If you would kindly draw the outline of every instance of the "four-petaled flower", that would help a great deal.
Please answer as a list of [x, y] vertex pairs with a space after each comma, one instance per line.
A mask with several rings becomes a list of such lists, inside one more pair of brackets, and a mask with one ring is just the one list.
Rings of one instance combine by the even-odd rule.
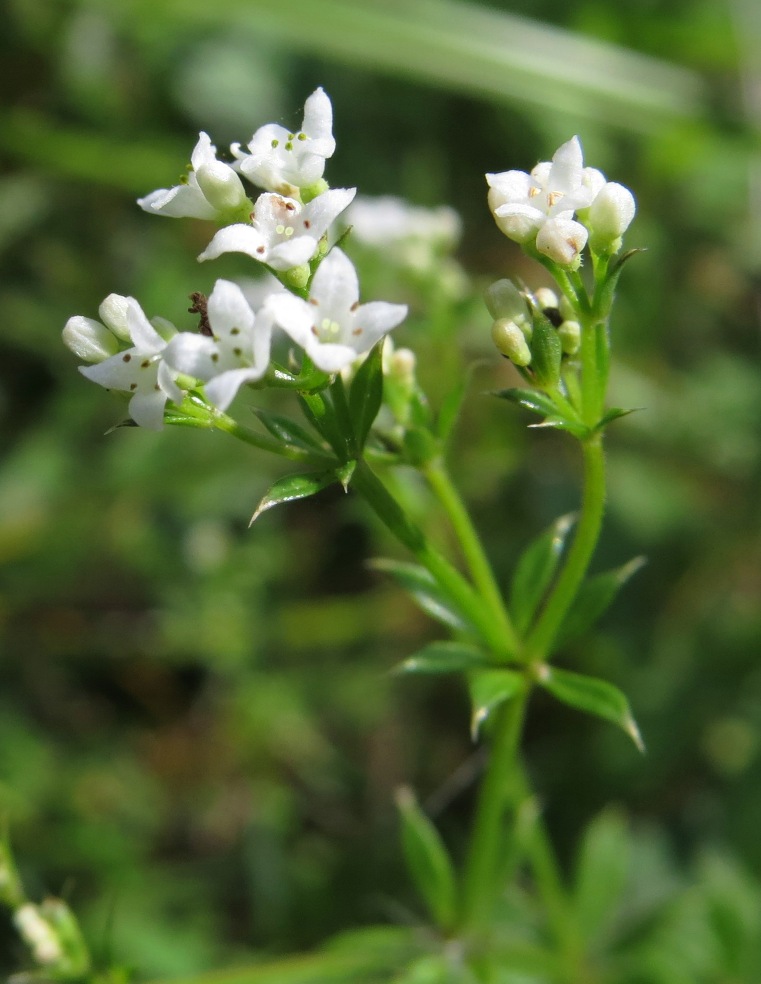
[[295, 342], [304, 349], [314, 365], [326, 372], [335, 373], [348, 366], [403, 320], [407, 313], [406, 305], [377, 302], [359, 304], [359, 286], [356, 272], [352, 263], [340, 249], [334, 248], [322, 262], [314, 276], [308, 302], [288, 293], [274, 295], [267, 303], [276, 321]]
[[109, 389], [124, 391], [133, 394], [128, 407], [130, 415], [138, 425], [151, 429], [158, 430], [162, 428], [164, 408], [168, 398], [179, 405], [184, 395], [175, 381], [176, 374], [162, 358], [167, 343], [151, 324], [134, 298], [127, 298], [126, 313], [126, 325], [133, 346], [92, 366], [80, 366], [79, 370], [84, 376]]
[[541, 162], [529, 173], [515, 170], [485, 175], [490, 188], [488, 196], [489, 205], [499, 228], [512, 240], [519, 243], [536, 243], [537, 248], [559, 263], [572, 263], [586, 244], [587, 231], [581, 224], [573, 220], [573, 213], [590, 205], [599, 189], [598, 172], [590, 168], [584, 168], [581, 146], [578, 137], [574, 137], [557, 150], [551, 162]]
[[248, 145], [248, 154], [242, 151], [239, 144], [232, 144], [231, 151], [238, 160], [241, 172], [253, 183], [264, 189], [296, 198], [299, 189], [313, 185], [322, 178], [326, 159], [334, 153], [335, 141], [332, 135], [332, 108], [330, 100], [321, 87], [306, 100], [301, 129], [294, 133], [277, 124], [267, 124], [256, 131]]
[[265, 304], [256, 317], [239, 286], [227, 280], [218, 279], [208, 299], [207, 310], [208, 322], [212, 335], [181, 333], [171, 339], [164, 354], [166, 361], [176, 370], [206, 382], [205, 392], [209, 401], [223, 411], [230, 405], [241, 385], [261, 379], [269, 364], [272, 318]]
[[201, 132], [191, 156], [191, 168], [183, 181], [170, 189], [159, 189], [138, 200], [139, 206], [147, 212], [172, 217], [191, 217], [203, 219], [216, 219], [221, 215], [235, 213], [250, 204], [239, 176], [232, 167], [216, 159], [216, 149], [205, 132]]
[[320, 239], [337, 216], [347, 207], [354, 197], [357, 189], [336, 189], [324, 192], [306, 205], [274, 193], [263, 193], [256, 201], [252, 215], [252, 224], [233, 224], [218, 231], [207, 248], [197, 258], [202, 261], [215, 258], [226, 252], [242, 252], [276, 270], [284, 271], [308, 262], [316, 253]]

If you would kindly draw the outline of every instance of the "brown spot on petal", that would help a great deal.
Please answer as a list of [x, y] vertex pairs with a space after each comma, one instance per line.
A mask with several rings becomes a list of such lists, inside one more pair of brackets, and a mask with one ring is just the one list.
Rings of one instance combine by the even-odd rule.
[[257, 253], [261, 255], [265, 253], [265, 246], [261, 246], [256, 249]]
[[242, 349], [237, 347], [233, 349], [233, 352], [235, 356], [240, 357], [242, 354]]
[[130, 383], [130, 391], [133, 391], [137, 389], [137, 385], [136, 383], [132, 383], [131, 385]]
[[315, 325], [310, 328], [311, 332], [315, 337], [319, 337], [319, 333]]
[[307, 229], [311, 228], [311, 222], [308, 220], [304, 220], [303, 223], [304, 228]]
[[125, 353], [122, 358], [125, 363], [126, 363], [130, 362], [132, 357], [129, 353]]
[[350, 310], [351, 312], [355, 312], [358, 308], [359, 307], [359, 303], [360, 302], [356, 301], [351, 305]]
[[294, 203], [289, 201], [285, 203], [285, 209], [290, 212], [294, 211], [296, 207]]
[[230, 329], [230, 334], [234, 336], [240, 334], [240, 330], [238, 327], [234, 327]]
[[352, 333], [353, 336], [359, 336], [363, 333], [363, 329], [358, 327], [353, 330]]
[[319, 304], [318, 300], [316, 298], [310, 297], [309, 299], [309, 303], [315, 306], [318, 306]]
[[150, 360], [146, 359], [141, 362], [141, 368], [147, 368], [151, 365]]

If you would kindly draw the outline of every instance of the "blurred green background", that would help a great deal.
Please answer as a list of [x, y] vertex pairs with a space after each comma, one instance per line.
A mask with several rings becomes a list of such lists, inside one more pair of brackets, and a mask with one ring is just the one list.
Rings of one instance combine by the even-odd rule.
[[[145, 308], [190, 329], [187, 295], [249, 268], [230, 259], [199, 267], [193, 259], [209, 240], [209, 226], [148, 217], [133, 204], [137, 196], [175, 183], [202, 128], [220, 148], [272, 120], [299, 121], [304, 98], [319, 84], [332, 96], [338, 149], [326, 172], [331, 184], [457, 208], [465, 226], [458, 258], [479, 289], [497, 275], [520, 275], [534, 288], [546, 281], [496, 230], [486, 207], [483, 172], [531, 167], [577, 132], [588, 163], [635, 190], [640, 211], [626, 243], [647, 248], [625, 271], [616, 319], [613, 404], [644, 408], [610, 430], [610, 504], [598, 570], [646, 553], [648, 561], [595, 634], [563, 664], [608, 677], [628, 692], [649, 748], [643, 759], [611, 728], [537, 699], [529, 718], [526, 758], [566, 862], [585, 824], [609, 802], [621, 804], [638, 836], [659, 847], [671, 876], [688, 884], [705, 855], [718, 853], [752, 880], [761, 873], [761, 665], [761, 369], [759, 362], [761, 243], [761, 15], [754, 0], [580, 0], [471, 4], [463, 0], [277, 2], [174, 0], [8, 0], [2, 31], [0, 381], [0, 803], [30, 892], [63, 894], [81, 915], [95, 949], [150, 976], [183, 974], [314, 945], [342, 927], [389, 920], [415, 906], [398, 855], [392, 795], [400, 781], [414, 785], [458, 854], [468, 826], [473, 784], [452, 791], [451, 777], [471, 757], [465, 696], [456, 682], [396, 681], [387, 671], [438, 631], [365, 561], [393, 549], [354, 498], [331, 493], [266, 514], [251, 531], [247, 520], [282, 465], [213, 433], [123, 430], [104, 436], [123, 411], [117, 398], [83, 381], [59, 334], [71, 313], [93, 315], [109, 291], [135, 295]], [[419, 350], [421, 380], [436, 404], [462, 367], [481, 357], [451, 459], [503, 580], [529, 535], [577, 503], [578, 462], [564, 436], [528, 431], [521, 412], [481, 394], [511, 378], [488, 344], [489, 319], [478, 303], [458, 302], [449, 334], [426, 335], [425, 309], [437, 292], [367, 266], [365, 296], [410, 302], [414, 313], [396, 339]], [[21, 948], [3, 920], [0, 970], [16, 967]], [[424, 493], [412, 484], [406, 491], [425, 512]]]

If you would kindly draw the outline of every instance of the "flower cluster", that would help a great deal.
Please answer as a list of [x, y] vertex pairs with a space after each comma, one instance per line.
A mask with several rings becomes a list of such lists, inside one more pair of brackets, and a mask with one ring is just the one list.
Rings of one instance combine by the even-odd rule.
[[[253, 308], [240, 286], [220, 278], [207, 299], [199, 294], [192, 310], [201, 315], [199, 332], [181, 332], [163, 318], [148, 319], [136, 299], [110, 294], [99, 308], [100, 321], [81, 316], [71, 317], [63, 330], [64, 343], [87, 364], [79, 371], [99, 385], [130, 394], [129, 412], [134, 422], [150, 429], [161, 429], [167, 400], [180, 405], [186, 389], [203, 386], [207, 401], [221, 411], [227, 410], [241, 385], [262, 380], [269, 367], [273, 331], [283, 330], [317, 368], [331, 375], [347, 367], [406, 317], [407, 307], [383, 302], [360, 304], [358, 279], [352, 263], [339, 248], [329, 246], [330, 227], [352, 201], [357, 189], [330, 189], [323, 177], [326, 161], [335, 150], [330, 99], [318, 88], [306, 101], [301, 129], [293, 133], [274, 123], [256, 130], [245, 151], [238, 143], [231, 146], [232, 164], [221, 161], [207, 133], [200, 133], [187, 174], [177, 187], [156, 190], [137, 202], [147, 212], [166, 216], [217, 220], [221, 227], [197, 259], [204, 262], [228, 252], [242, 252], [270, 271], [272, 286]], [[265, 190], [253, 201], [249, 198], [240, 175]]]
[[582, 150], [578, 137], [574, 136], [557, 150], [551, 162], [539, 162], [530, 173], [514, 170], [487, 175], [489, 205], [499, 229], [510, 239], [547, 257], [560, 266], [575, 269], [580, 263], [582, 251], [587, 244], [598, 256], [617, 253], [621, 246], [621, 237], [634, 217], [635, 203], [631, 192], [620, 184], [608, 182], [598, 169], [583, 166]]

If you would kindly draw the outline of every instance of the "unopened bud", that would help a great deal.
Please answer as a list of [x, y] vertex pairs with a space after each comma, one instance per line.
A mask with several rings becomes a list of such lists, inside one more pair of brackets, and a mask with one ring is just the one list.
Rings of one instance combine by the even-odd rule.
[[308, 264], [304, 264], [290, 269], [285, 273], [285, 280], [289, 286], [298, 289], [303, 289], [308, 283], [310, 276], [310, 268]]
[[495, 321], [492, 325], [491, 336], [494, 343], [499, 352], [511, 360], [516, 366], [528, 366], [531, 362], [532, 356], [524, 334], [520, 327], [513, 321], [503, 318]]
[[119, 352], [119, 342], [112, 332], [98, 321], [82, 316], [70, 317], [62, 332], [63, 342], [77, 357], [88, 363], [99, 363]]
[[502, 279], [490, 285], [485, 292], [485, 302], [490, 314], [495, 321], [506, 320], [514, 322], [521, 330], [526, 338], [530, 340], [532, 328], [531, 320], [525, 296], [515, 283], [508, 279]]
[[324, 179], [320, 179], [313, 184], [300, 189], [300, 196], [303, 203], [307, 204], [321, 194], [329, 189], [328, 183]]
[[112, 293], [107, 296], [99, 307], [99, 314], [102, 321], [111, 332], [123, 341], [132, 343], [128, 325], [127, 314], [130, 298], [119, 294]]
[[403, 385], [408, 386], [412, 386], [415, 381], [416, 357], [413, 351], [407, 348], [394, 349], [389, 364], [388, 372], [391, 377]]
[[555, 309], [559, 307], [559, 303], [556, 293], [549, 288], [545, 287], [541, 287], [534, 292], [534, 297], [540, 309]]
[[586, 244], [588, 236], [586, 228], [579, 223], [571, 219], [560, 216], [546, 221], [539, 231], [536, 241], [536, 249], [559, 265], [577, 269], [580, 263], [580, 254]]
[[201, 165], [196, 172], [196, 177], [199, 186], [209, 204], [220, 211], [227, 211], [239, 208], [248, 200], [245, 189], [237, 173], [228, 165], [220, 160]]
[[621, 238], [634, 217], [636, 210], [635, 200], [631, 192], [623, 186], [615, 182], [607, 182], [598, 193], [588, 211], [588, 220], [590, 247], [597, 253], [616, 253], [621, 247]]
[[561, 342], [563, 353], [569, 355], [574, 355], [579, 350], [581, 342], [581, 328], [579, 323], [574, 320], [566, 320], [556, 329]]
[[35, 961], [40, 964], [47, 965], [58, 963], [64, 955], [57, 935], [50, 923], [41, 914], [38, 906], [28, 903], [21, 906], [14, 915], [14, 923], [22, 938], [32, 951]]

